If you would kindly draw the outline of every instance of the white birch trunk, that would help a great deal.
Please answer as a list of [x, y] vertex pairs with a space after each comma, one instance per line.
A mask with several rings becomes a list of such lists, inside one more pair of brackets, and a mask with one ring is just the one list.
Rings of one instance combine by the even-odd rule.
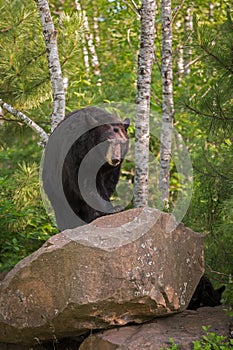
[[85, 31], [85, 35], [87, 43], [87, 46], [90, 53], [90, 57], [94, 75], [98, 78], [98, 82], [97, 85], [101, 85], [102, 81], [101, 76], [100, 66], [98, 56], [95, 47], [93, 38], [94, 38], [92, 33], [91, 33], [87, 16], [85, 13], [85, 11], [83, 11], [80, 3], [79, 0], [75, 0], [76, 7], [78, 11], [82, 11], [83, 12], [84, 16], [84, 23], [83, 23]]
[[50, 11], [49, 5], [47, 0], [35, 0], [37, 4], [40, 16], [45, 42], [47, 53], [48, 64], [53, 93], [53, 111], [51, 117], [51, 131], [64, 119], [65, 115], [65, 94], [63, 81], [61, 68], [58, 51], [57, 42], [57, 33], [54, 27]]
[[178, 80], [179, 84], [181, 83], [184, 73], [184, 62], [183, 51], [183, 47], [184, 46], [180, 45], [178, 47], [178, 59], [177, 63], [178, 73]]
[[[90, 69], [89, 58], [88, 51], [86, 45], [86, 41], [84, 32], [82, 32], [81, 35], [82, 44], [83, 56], [84, 64], [88, 80], [89, 82], [90, 80]], [[76, 0], [75, 2], [77, 11], [82, 12], [81, 6], [79, 2]]]
[[137, 85], [136, 108], [135, 131], [135, 169], [134, 192], [134, 207], [140, 207], [148, 205], [148, 178], [149, 146], [149, 124], [150, 102], [151, 79], [152, 69], [152, 64], [154, 56], [154, 36], [155, 16], [156, 4], [155, 0], [142, 0], [141, 17], [141, 29], [140, 48], [138, 58], [138, 72]]
[[92, 68], [93, 66], [93, 71], [94, 75], [98, 78], [98, 85], [101, 85], [102, 80], [101, 77], [100, 66], [98, 57], [93, 40], [93, 35], [90, 30], [87, 16], [85, 14], [84, 22], [84, 26], [86, 30], [86, 37], [88, 48], [90, 53]]
[[192, 8], [188, 8], [185, 16], [185, 20], [184, 24], [185, 32], [187, 36], [187, 46], [184, 53], [184, 75], [189, 75], [191, 70], [190, 69], [190, 63], [192, 59], [192, 47], [191, 49], [192, 37], [193, 24], [192, 15]]
[[83, 32], [81, 36], [82, 40], [83, 56], [84, 64], [88, 80], [89, 82], [90, 80], [90, 69], [89, 58], [88, 51], [86, 45], [85, 36]]
[[214, 17], [212, 16], [214, 16], [214, 12], [215, 4], [211, 3], [209, 3], [209, 21], [213, 22], [214, 21]]
[[96, 5], [93, 10], [94, 11], [93, 22], [93, 28], [95, 36], [95, 42], [96, 46], [99, 46], [100, 42], [99, 30], [98, 19], [98, 11]]
[[172, 58], [172, 23], [171, 0], [162, 0], [162, 96], [163, 100], [162, 113], [162, 126], [161, 130], [160, 151], [160, 164], [159, 185], [159, 189], [161, 192], [161, 198], [164, 203], [167, 209], [169, 205], [169, 193], [170, 171], [170, 164], [171, 154], [172, 140], [173, 118], [174, 113], [173, 90], [173, 81]]
[[14, 116], [19, 118], [26, 124], [31, 128], [40, 136], [41, 140], [41, 145], [44, 146], [45, 146], [48, 140], [48, 134], [37, 124], [28, 117], [21, 112], [15, 109], [11, 106], [0, 99], [0, 106]]

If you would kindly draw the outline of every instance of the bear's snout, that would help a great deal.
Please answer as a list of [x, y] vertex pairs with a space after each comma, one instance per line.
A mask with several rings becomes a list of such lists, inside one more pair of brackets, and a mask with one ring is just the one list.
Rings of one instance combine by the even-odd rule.
[[107, 163], [112, 166], [118, 166], [121, 162], [122, 158], [121, 143], [118, 141], [117, 143], [116, 140], [109, 140], [109, 144], [105, 159], [106, 159]]

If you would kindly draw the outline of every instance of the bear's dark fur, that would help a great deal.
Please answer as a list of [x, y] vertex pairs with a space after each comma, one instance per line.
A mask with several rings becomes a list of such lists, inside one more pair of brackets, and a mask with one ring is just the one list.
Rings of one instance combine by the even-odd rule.
[[66, 155], [62, 171], [62, 183], [65, 196], [70, 206], [77, 216], [87, 224], [98, 217], [120, 210], [113, 207], [109, 199], [115, 191], [119, 179], [121, 164], [128, 150], [129, 140], [127, 133], [127, 129], [129, 125], [129, 119], [122, 121], [117, 117], [98, 108], [90, 107], [69, 114], [66, 118], [73, 118], [74, 122], [78, 123], [85, 122], [88, 127], [87, 131], [83, 134], [75, 141]]
[[195, 310], [200, 307], [208, 306], [212, 307], [216, 306], [221, 305], [221, 300], [222, 294], [225, 289], [225, 285], [215, 290], [211, 282], [208, 277], [204, 275], [199, 282], [187, 308], [187, 309], [191, 310]]

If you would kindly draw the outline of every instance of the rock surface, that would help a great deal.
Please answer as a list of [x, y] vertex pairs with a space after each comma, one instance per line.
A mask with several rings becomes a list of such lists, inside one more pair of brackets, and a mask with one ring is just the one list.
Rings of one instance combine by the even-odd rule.
[[185, 309], [199, 281], [204, 269], [203, 254], [203, 245], [204, 237], [187, 228], [182, 224], [177, 225], [172, 216], [161, 212], [155, 209], [140, 208], [100, 218], [90, 224], [74, 229], [65, 231], [52, 237], [37, 251], [17, 264], [13, 270], [9, 272], [0, 285], [0, 342], [30, 344], [82, 334], [91, 329], [104, 329], [115, 326], [124, 325], [130, 322], [141, 323], [149, 320], [157, 316], [167, 315], [181, 311]]
[[188, 350], [193, 349], [192, 341], [200, 339], [205, 332], [203, 331], [202, 326], [212, 326], [208, 331], [211, 332], [228, 337], [229, 335], [229, 330], [230, 318], [224, 310], [224, 307], [220, 306], [218, 307], [207, 307], [201, 308], [196, 311], [185, 311], [177, 315], [173, 315], [169, 317], [158, 319], [148, 323], [138, 326], [128, 326], [105, 331], [88, 337], [80, 346], [78, 350], [89, 350], [91, 349], [100, 350], [158, 350], [172, 347], [170, 342], [168, 338], [172, 338], [176, 344], [181, 346], [181, 349]]
[[192, 340], [200, 340], [204, 333], [202, 326], [211, 326], [210, 331], [223, 336], [229, 337], [229, 325], [233, 325], [233, 321], [224, 310], [228, 308], [224, 306], [214, 307], [209, 307], [201, 308], [196, 311], [187, 311], [168, 317], [155, 319], [140, 326], [136, 325], [112, 329], [97, 333], [83, 340], [82, 337], [78, 339], [65, 339], [44, 344], [32, 346], [25, 345], [0, 343], [0, 350], [49, 350], [53, 349], [60, 350], [129, 350], [157, 350], [164, 349], [171, 346], [168, 338], [173, 338], [174, 342], [179, 345], [183, 345], [178, 349], [189, 350], [193, 349], [192, 344]]

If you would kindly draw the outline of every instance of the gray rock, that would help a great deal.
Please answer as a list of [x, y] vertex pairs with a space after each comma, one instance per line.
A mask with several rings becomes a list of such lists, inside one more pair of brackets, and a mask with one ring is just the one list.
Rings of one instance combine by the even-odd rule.
[[186, 308], [204, 270], [203, 247], [204, 237], [181, 224], [177, 225], [172, 216], [154, 209], [140, 208], [100, 218], [88, 225], [65, 231], [52, 237], [37, 251], [17, 264], [0, 284], [0, 342], [7, 343], [36, 344], [53, 339], [79, 335], [90, 329], [102, 329], [124, 325], [130, 322], [142, 323], [156, 317], [180, 312]]

